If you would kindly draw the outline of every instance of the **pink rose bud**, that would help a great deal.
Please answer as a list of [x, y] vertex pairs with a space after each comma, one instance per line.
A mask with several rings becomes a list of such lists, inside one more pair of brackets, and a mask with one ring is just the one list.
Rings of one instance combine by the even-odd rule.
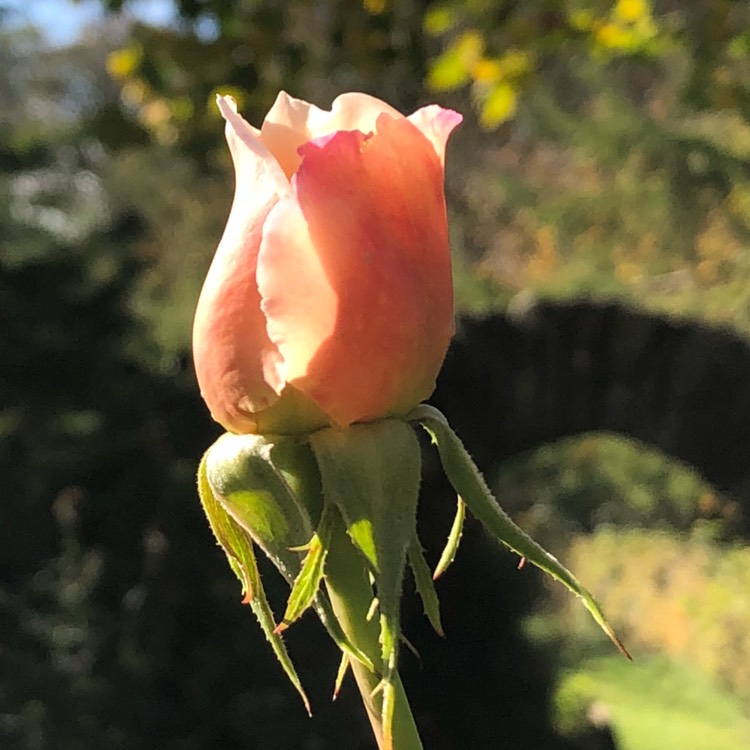
[[201, 392], [215, 420], [234, 433], [297, 433], [332, 424], [341, 426], [404, 414], [431, 394], [454, 329], [451, 273], [443, 181], [444, 144], [462, 116], [433, 104], [405, 117], [374, 97], [352, 92], [336, 98], [330, 113], [281, 92], [259, 131], [237, 114], [235, 102], [229, 97], [217, 97], [236, 173], [235, 197], [223, 236], [203, 286], [195, 317], [193, 336], [194, 360]]

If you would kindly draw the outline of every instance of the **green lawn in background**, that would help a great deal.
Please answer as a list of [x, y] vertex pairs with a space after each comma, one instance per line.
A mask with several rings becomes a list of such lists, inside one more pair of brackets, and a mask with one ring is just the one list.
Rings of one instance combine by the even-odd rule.
[[697, 670], [677, 664], [661, 657], [637, 657], [632, 664], [616, 655], [586, 660], [574, 670], [566, 671], [557, 688], [557, 705], [571, 707], [573, 693], [587, 702], [596, 701], [604, 704], [609, 711], [621, 750], [739, 750], [750, 747], [750, 708], [735, 697], [719, 688]]

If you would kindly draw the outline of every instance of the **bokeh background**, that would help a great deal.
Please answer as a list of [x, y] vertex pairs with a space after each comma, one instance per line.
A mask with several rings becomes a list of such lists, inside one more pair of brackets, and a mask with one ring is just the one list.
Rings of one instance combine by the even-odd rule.
[[[470, 522], [458, 561], [439, 584], [448, 638], [440, 639], [425, 625], [410, 581], [405, 585], [404, 628], [421, 657], [404, 652], [404, 675], [428, 750], [515, 748], [519, 750], [737, 750], [750, 744], [750, 218], [750, 3], [738, 0], [235, 0], [1, 0], [0, 25], [0, 746], [13, 750], [161, 749], [358, 750], [372, 745], [353, 684], [330, 704], [337, 657], [312, 617], [294, 626], [286, 637], [316, 711], [309, 720], [269, 651], [201, 514], [193, 477], [200, 455], [218, 434], [198, 396], [188, 349], [193, 306], [228, 211], [234, 181], [213, 96], [219, 91], [235, 94], [247, 118], [258, 125], [280, 88], [325, 107], [344, 90], [372, 92], [406, 112], [433, 100], [464, 112], [465, 121], [449, 146], [447, 185], [460, 326], [435, 397], [482, 466], [506, 509], [568, 564], [595, 593], [637, 659], [627, 664], [566, 593], [497, 548]], [[420, 523], [434, 561], [451, 522], [452, 499], [428, 451]], [[266, 568], [272, 600], [283, 603], [283, 584]]]

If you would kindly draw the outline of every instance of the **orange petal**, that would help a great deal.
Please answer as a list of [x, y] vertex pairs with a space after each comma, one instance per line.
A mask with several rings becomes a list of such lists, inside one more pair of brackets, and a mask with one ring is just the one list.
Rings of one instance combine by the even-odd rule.
[[257, 132], [238, 113], [232, 99], [219, 97], [219, 106], [227, 122], [226, 135], [236, 172], [235, 196], [225, 230], [203, 286], [196, 312], [193, 331], [193, 349], [196, 372], [202, 395], [215, 419], [231, 432], [254, 432], [256, 422], [254, 413], [274, 403], [283, 386], [278, 380], [279, 353], [268, 337], [256, 281], [256, 265], [264, 221], [279, 198], [290, 190], [289, 184], [272, 155], [258, 140]]
[[293, 196], [280, 201], [268, 215], [258, 260], [258, 282], [270, 337], [283, 357], [283, 378], [314, 400], [340, 426], [405, 412], [431, 394], [453, 330], [452, 287], [443, 186], [443, 171], [433, 144], [407, 119], [382, 114], [377, 117], [377, 133], [370, 138], [357, 131], [341, 132], [306, 144], [299, 149], [304, 159], [292, 182]]

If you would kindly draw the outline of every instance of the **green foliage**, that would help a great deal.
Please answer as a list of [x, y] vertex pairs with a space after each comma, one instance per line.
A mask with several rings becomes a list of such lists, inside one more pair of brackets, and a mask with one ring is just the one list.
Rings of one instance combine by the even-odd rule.
[[555, 580], [561, 583], [582, 602], [593, 618], [624, 656], [631, 657], [605, 618], [601, 609], [590, 593], [566, 567], [515, 524], [494, 498], [484, 479], [459, 439], [451, 429], [442, 413], [430, 406], [422, 405], [414, 410], [410, 417], [427, 431], [438, 450], [442, 466], [448, 479], [471, 514], [478, 520], [493, 539], [538, 567]]
[[621, 629], [626, 640], [635, 650], [659, 653], [678, 661], [690, 664], [748, 702], [750, 698], [750, 606], [745, 593], [750, 589], [750, 550], [743, 547], [715, 546], [699, 538], [685, 539], [672, 534], [618, 530], [602, 527], [590, 536], [577, 538], [572, 545], [569, 556], [573, 565], [603, 603], [605, 611]]
[[598, 60], [627, 55], [650, 55], [658, 50], [659, 30], [654, 20], [651, 5], [647, 0], [620, 0], [608, 9], [608, 3], [576, 2], [551, 3], [543, 1], [505, 4], [443, 0], [431, 5], [424, 15], [423, 25], [426, 34], [444, 38], [445, 50], [431, 62], [426, 81], [429, 87], [438, 92], [470, 87], [471, 97], [483, 127], [493, 130], [516, 115], [518, 99], [532, 83], [537, 83], [545, 68], [556, 57], [570, 54], [571, 49]]
[[565, 676], [558, 685], [555, 691], [553, 699], [553, 713], [555, 722], [560, 732], [564, 735], [574, 737], [587, 724], [589, 709], [596, 699], [597, 691], [596, 682], [582, 670]]
[[612, 723], [615, 735], [625, 750], [659, 750], [666, 747], [678, 747], [682, 750], [733, 750], [746, 746], [750, 738], [750, 726], [745, 707], [696, 669], [661, 658], [638, 658], [634, 664], [626, 664], [617, 658], [606, 657], [589, 660], [566, 672], [559, 682], [554, 698], [557, 720], [565, 729], [575, 735], [582, 725], [575, 720], [584, 713], [588, 720], [604, 716]]
[[714, 537], [731, 536], [739, 518], [739, 509], [736, 502], [717, 493], [690, 468], [676, 463], [659, 452], [621, 437], [610, 435], [587, 435], [563, 440], [507, 462], [498, 469], [496, 491], [517, 512], [523, 513], [526, 526], [551, 539], [565, 532], [590, 531], [600, 524], [686, 530], [697, 527]]

